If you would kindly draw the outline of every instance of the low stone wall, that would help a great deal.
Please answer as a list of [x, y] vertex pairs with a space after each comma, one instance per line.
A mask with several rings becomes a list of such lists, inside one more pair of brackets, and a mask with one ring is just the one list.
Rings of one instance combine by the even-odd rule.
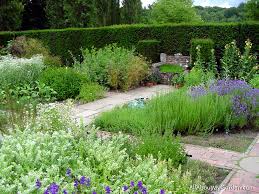
[[168, 55], [164, 53], [161, 53], [160, 56], [160, 61], [162, 62], [152, 64], [152, 73], [159, 76], [162, 84], [171, 84], [171, 81], [174, 75], [175, 74], [169, 73], [162, 73], [159, 71], [159, 67], [162, 65], [167, 64], [178, 65], [182, 66], [185, 70], [186, 71], [188, 71], [188, 69], [190, 61], [190, 56], [183, 56], [183, 55], [179, 53], [174, 55]]

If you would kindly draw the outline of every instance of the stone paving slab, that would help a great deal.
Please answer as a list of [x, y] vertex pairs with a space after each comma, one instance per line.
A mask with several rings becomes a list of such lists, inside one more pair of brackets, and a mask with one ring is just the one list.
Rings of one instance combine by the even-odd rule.
[[222, 168], [231, 169], [236, 168], [234, 169], [239, 169], [238, 162], [244, 155], [244, 154], [232, 151], [225, 150], [216, 148], [208, 147], [204, 147], [196, 145], [185, 144], [185, 149], [188, 154], [192, 155], [191, 159], [203, 161], [215, 166]]
[[174, 88], [172, 86], [164, 85], [156, 85], [158, 86], [148, 87], [142, 87], [122, 93], [123, 92], [107, 92], [105, 98], [91, 102], [86, 104], [78, 105], [75, 106], [72, 111], [73, 115], [72, 116], [77, 120], [83, 119], [83, 120], [85, 124], [89, 124], [93, 119], [101, 113], [112, 109], [116, 107], [116, 106], [120, 106], [129, 102], [137, 98], [151, 98], [157, 95], [158, 95], [169, 92], [169, 91], [173, 91]]
[[248, 150], [248, 151], [243, 158], [239, 161], [240, 169], [236, 171], [226, 184], [226, 188], [236, 188], [235, 190], [233, 189], [223, 189], [218, 193], [223, 194], [259, 194], [259, 178], [255, 177], [259, 175], [258, 169], [259, 167], [259, 163], [257, 163], [257, 162], [259, 155], [259, 134], [253, 143], [251, 147]]

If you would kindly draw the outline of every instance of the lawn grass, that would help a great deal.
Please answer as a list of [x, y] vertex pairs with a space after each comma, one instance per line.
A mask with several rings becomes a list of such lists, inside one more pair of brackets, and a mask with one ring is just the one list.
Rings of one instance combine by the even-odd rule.
[[[186, 164], [182, 166], [182, 168], [183, 172], [187, 171], [191, 173], [191, 176], [193, 180], [199, 178], [197, 177], [201, 177], [202, 182], [204, 182], [207, 187], [219, 186], [225, 178], [229, 173], [229, 170], [224, 169], [212, 166], [204, 162], [193, 160], [189, 159]], [[206, 191], [203, 192], [206, 193], [210, 193], [212, 192]]]
[[159, 69], [161, 73], [181, 73], [185, 70], [179, 65], [175, 64], [163, 64], [165, 65], [161, 65]]
[[245, 132], [235, 133], [227, 135], [225, 134], [213, 134], [209, 136], [191, 136], [193, 135], [186, 136], [182, 136], [181, 139], [182, 143], [188, 144], [201, 145], [199, 146], [212, 147], [219, 148], [229, 150], [243, 153], [244, 152], [245, 152], [256, 136], [256, 133], [251, 131], [247, 131]]

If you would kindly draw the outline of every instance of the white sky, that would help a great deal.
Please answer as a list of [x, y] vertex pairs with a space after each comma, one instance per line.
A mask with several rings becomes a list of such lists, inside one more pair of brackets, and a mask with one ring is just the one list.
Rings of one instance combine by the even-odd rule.
[[[227, 8], [237, 6], [242, 2], [246, 1], [244, 0], [194, 0], [194, 5], [207, 6], [212, 6], [227, 7]], [[153, 3], [154, 2], [156, 1], [154, 0], [142, 0], [143, 6], [146, 6]]]

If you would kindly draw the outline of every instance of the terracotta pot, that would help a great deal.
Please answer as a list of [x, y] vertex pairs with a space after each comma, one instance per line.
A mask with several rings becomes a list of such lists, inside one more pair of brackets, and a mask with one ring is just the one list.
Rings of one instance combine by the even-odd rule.
[[153, 84], [155, 83], [150, 82], [146, 83], [147, 88], [148, 87], [151, 87], [155, 85]]

